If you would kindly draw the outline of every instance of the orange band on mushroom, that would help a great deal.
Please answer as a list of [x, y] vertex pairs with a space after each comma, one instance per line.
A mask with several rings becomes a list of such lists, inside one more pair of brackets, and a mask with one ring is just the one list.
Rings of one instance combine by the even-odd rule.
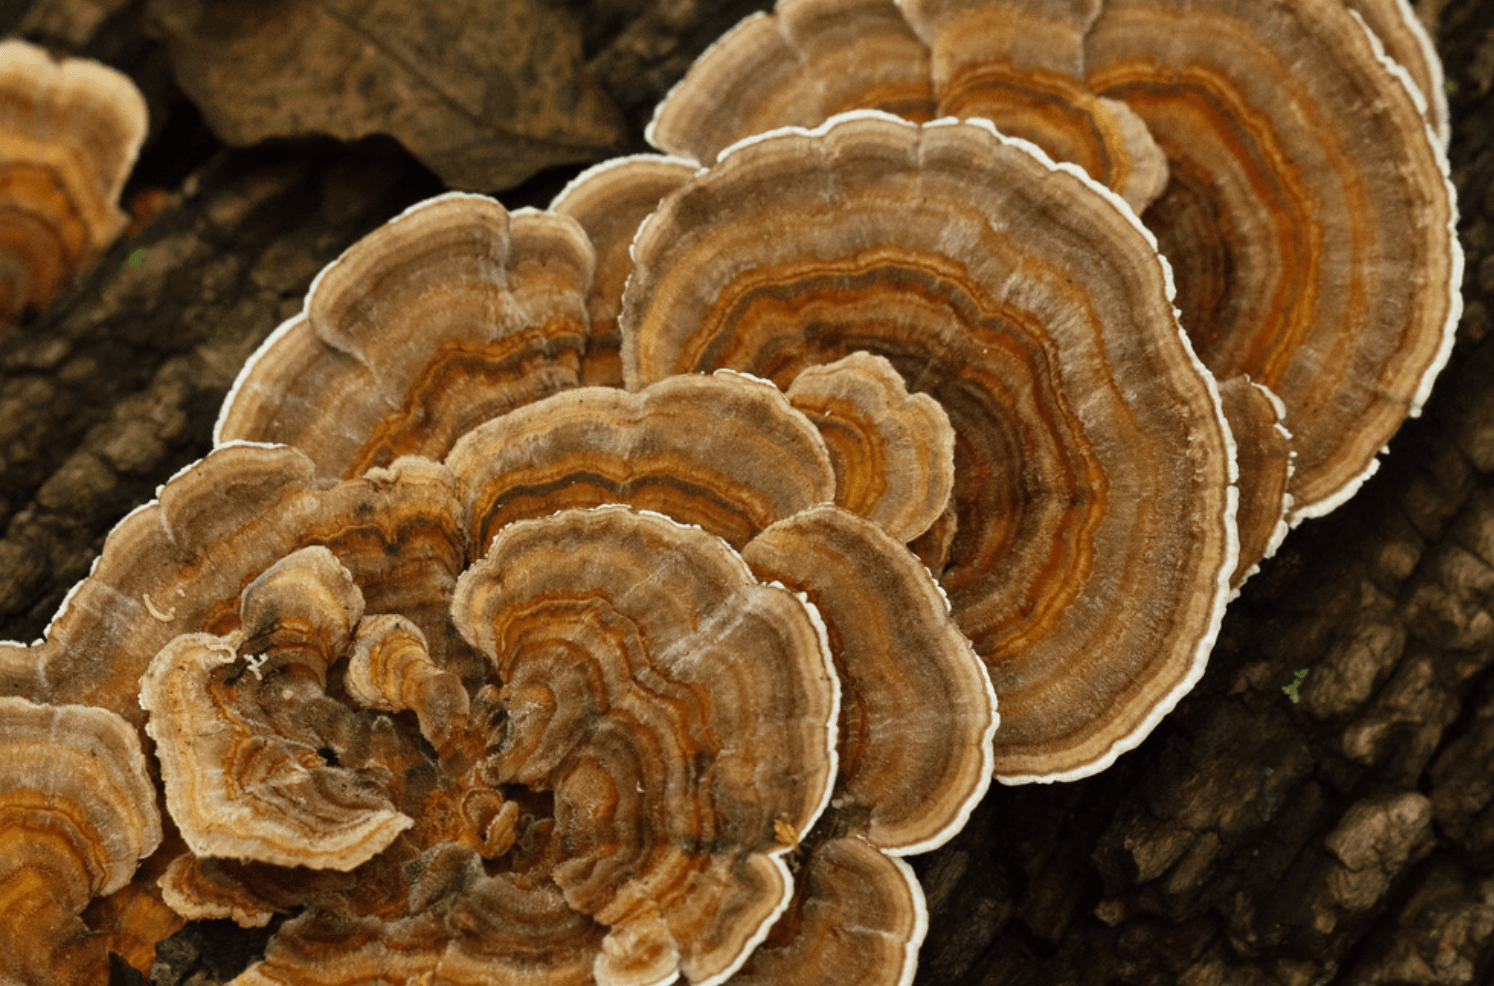
[[995, 770], [1004, 778], [1073, 776], [1098, 770], [1144, 735], [1199, 675], [1222, 613], [1225, 575], [1234, 565], [1232, 459], [1213, 386], [1182, 337], [1173, 316], [1165, 270], [1135, 219], [1085, 180], [976, 125], [911, 126], [881, 115], [852, 113], [815, 132], [781, 131], [741, 145], [668, 199], [640, 231], [624, 309], [624, 369], [632, 385], [724, 365], [788, 384], [803, 370], [865, 349], [887, 357], [907, 381], [940, 402], [954, 427], [958, 532], [942, 579], [960, 624], [988, 663], [1003, 707]]
[[527, 210], [511, 215], [490, 198], [454, 193], [421, 203], [360, 241], [318, 276], [308, 293], [305, 312], [283, 324], [243, 370], [219, 417], [216, 439], [292, 443], [312, 457], [321, 476], [353, 477], [408, 453], [441, 459], [460, 435], [487, 418], [576, 384], [587, 334], [586, 302], [595, 262], [587, 235], [569, 218]]
[[54, 62], [44, 49], [20, 40], [0, 41], [0, 321], [10, 321], [26, 307], [44, 308], [66, 284], [68, 277], [89, 266], [126, 225], [127, 219], [117, 201], [147, 131], [145, 99], [126, 76], [99, 63], [78, 58]]

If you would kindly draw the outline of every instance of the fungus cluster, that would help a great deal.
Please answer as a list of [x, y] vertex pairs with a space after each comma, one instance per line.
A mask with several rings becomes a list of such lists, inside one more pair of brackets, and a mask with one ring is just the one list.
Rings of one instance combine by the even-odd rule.
[[[56, 983], [124, 938], [152, 942], [170, 931], [160, 914], [278, 925], [264, 958], [236, 982], [279, 983], [379, 976], [459, 983], [909, 983], [927, 921], [921, 889], [901, 857], [934, 849], [960, 829], [988, 785], [1091, 775], [1140, 742], [1201, 675], [1230, 591], [1299, 517], [1347, 494], [1323, 490], [1320, 422], [1414, 411], [1442, 354], [1457, 263], [1441, 157], [1412, 96], [1361, 29], [1341, 36], [1317, 0], [1259, 5], [1304, 31], [1282, 51], [1330, 40], [1355, 52], [1327, 88], [1371, 91], [1390, 174], [1318, 179], [1354, 145], [1335, 131], [1312, 156], [1264, 123], [1235, 161], [1305, 209], [1305, 247], [1268, 217], [1232, 219], [1270, 242], [1227, 242], [1229, 270], [1245, 273], [1259, 251], [1310, 250], [1302, 285], [1175, 288], [1162, 249], [1224, 208], [1162, 124], [1201, 105], [1134, 74], [1160, 55], [1116, 55], [1126, 33], [1155, 34], [1156, 4], [785, 0], [714, 47], [659, 112], [653, 136], [696, 159], [639, 155], [590, 169], [541, 212], [456, 192], [419, 204], [360, 241], [316, 277], [304, 305], [248, 362], [222, 409], [212, 451], [119, 524], [40, 642], [0, 646], [1, 744], [18, 767], [0, 775], [0, 809], [26, 819], [0, 850], [0, 888], [19, 900], [36, 872], [67, 874], [44, 903], [31, 978]], [[40, 786], [24, 760], [39, 731], [66, 729], [110, 755], [74, 783], [119, 791], [97, 804]], [[1264, 291], [1294, 317], [1252, 336], [1189, 319], [1191, 296], [1237, 315]], [[1366, 366], [1373, 382], [1341, 390], [1291, 389], [1299, 361]], [[1187, 7], [1199, 35], [1258, 16], [1221, 0]], [[1351, 231], [1334, 227], [1324, 209], [1394, 185]], [[1197, 70], [1199, 77], [1268, 70], [1276, 42], [1261, 41], [1248, 65]], [[116, 914], [110, 936], [88, 936], [78, 913]], [[1258, 355], [1278, 376], [1224, 361], [1233, 346]], [[723, 85], [740, 95], [729, 115], [708, 113]], [[1335, 342], [1313, 348], [1326, 310]], [[160, 848], [158, 801], [174, 823]], [[1196, 210], [1167, 227], [1170, 201]]]
[[146, 109], [143, 97], [127, 77], [104, 65], [84, 59], [52, 60], [45, 50], [17, 39], [0, 42], [0, 321], [12, 321], [26, 308], [40, 309], [54, 299], [72, 275], [89, 267], [127, 224], [117, 201], [146, 132]]

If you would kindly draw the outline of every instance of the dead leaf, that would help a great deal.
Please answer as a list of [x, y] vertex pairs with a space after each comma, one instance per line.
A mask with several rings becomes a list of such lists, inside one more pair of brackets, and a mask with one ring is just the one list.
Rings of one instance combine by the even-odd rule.
[[621, 115], [584, 69], [579, 28], [565, 11], [544, 0], [459, 0], [438, 4], [408, 0], [150, 0], [149, 17], [168, 45], [178, 83], [197, 104], [211, 127], [230, 145], [245, 146], [268, 138], [320, 133], [350, 140], [377, 133], [391, 134], [452, 187], [489, 191], [510, 187], [548, 166], [598, 158], [616, 149], [623, 135]]

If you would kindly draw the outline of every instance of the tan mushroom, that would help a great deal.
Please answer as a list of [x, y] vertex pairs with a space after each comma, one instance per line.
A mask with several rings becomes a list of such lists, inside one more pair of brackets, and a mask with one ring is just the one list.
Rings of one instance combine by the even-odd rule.
[[1240, 476], [1239, 482], [1240, 496], [1237, 518], [1240, 540], [1240, 556], [1230, 584], [1236, 589], [1258, 569], [1259, 563], [1273, 555], [1288, 533], [1293, 500], [1287, 490], [1292, 472], [1291, 434], [1283, 424], [1286, 408], [1275, 394], [1242, 375], [1219, 382], [1219, 390], [1223, 409], [1235, 442]]
[[709, 164], [728, 146], [744, 138], [783, 126], [814, 126], [836, 113], [859, 108], [876, 108], [919, 122], [932, 119], [936, 111], [929, 70], [929, 52], [902, 19], [896, 0], [779, 0], [772, 14], [752, 14], [716, 42], [696, 62], [658, 106], [645, 137], [653, 146]]
[[835, 838], [810, 848], [802, 869], [801, 888], [785, 918], [732, 981], [732, 986], [790, 986], [803, 983], [842, 984], [862, 986], [904, 986], [911, 981], [928, 922], [926, 903], [919, 883], [908, 864], [880, 853], [859, 838]]
[[943, 579], [958, 621], [987, 662], [1003, 706], [995, 772], [1006, 780], [1058, 779], [1093, 773], [1139, 741], [1199, 676], [1217, 628], [1236, 556], [1232, 452], [1212, 380], [1194, 358], [1173, 317], [1167, 273], [1133, 215], [1073, 167], [1061, 168], [981, 125], [910, 125], [881, 113], [843, 115], [815, 132], [786, 130], [743, 144], [669, 198], [639, 231], [623, 315], [625, 373], [633, 387], [680, 373], [730, 366], [788, 386], [803, 370], [865, 349], [879, 354], [942, 405], [954, 429], [958, 532]]
[[345, 745], [344, 734], [355, 728], [345, 707], [326, 696], [326, 670], [342, 655], [363, 611], [363, 598], [351, 576], [325, 547], [293, 552], [253, 582], [242, 595], [242, 629], [226, 636], [190, 632], [177, 638], [155, 657], [141, 683], [140, 704], [151, 715], [146, 730], [156, 742], [169, 812], [194, 854], [316, 868], [353, 869], [383, 850], [414, 821], [396, 810], [381, 787], [356, 771], [326, 763], [321, 749]]
[[474, 555], [480, 555], [495, 534], [514, 521], [548, 514], [566, 508], [625, 503], [704, 528], [738, 549], [770, 524], [833, 498], [836, 480], [824, 443], [811, 423], [775, 387], [733, 373], [716, 377], [680, 376], [635, 394], [601, 387], [574, 390], [517, 410], [475, 429], [459, 442], [446, 463], [461, 482]]
[[812, 420], [825, 440], [836, 475], [835, 503], [874, 521], [898, 540], [913, 541], [925, 533], [940, 519], [949, 504], [954, 482], [954, 433], [941, 406], [925, 394], [909, 395], [902, 377], [885, 358], [858, 351], [834, 363], [804, 369], [789, 386], [787, 394], [794, 407]]
[[650, 155], [636, 155], [612, 159], [587, 169], [563, 189], [550, 204], [549, 211], [575, 219], [591, 240], [596, 256], [596, 271], [588, 302], [589, 327], [580, 381], [589, 386], [621, 386], [620, 341], [617, 324], [624, 284], [633, 267], [629, 248], [639, 225], [664, 197], [695, 174], [699, 166], [685, 159]]
[[119, 717], [98, 708], [38, 706], [20, 698], [0, 697], [0, 939], [7, 943], [0, 957], [0, 978], [8, 982], [67, 985], [108, 980], [109, 963], [105, 940], [78, 917], [93, 897], [116, 892], [128, 882], [141, 858], [154, 852], [162, 838], [156, 798], [136, 731]]
[[598, 982], [663, 982], [680, 972], [693, 983], [718, 983], [739, 966], [786, 904], [792, 887], [774, 822], [807, 831], [825, 805], [835, 770], [834, 732], [839, 690], [814, 612], [790, 592], [758, 584], [737, 554], [712, 535], [617, 506], [512, 524], [459, 583], [452, 609], [458, 628], [494, 662], [507, 722], [501, 745], [481, 769], [494, 785], [517, 784], [555, 792], [555, 837], [572, 847], [552, 875], [571, 906], [611, 926], [595, 968]]
[[1124, 103], [1095, 96], [1081, 80], [1083, 39], [1099, 13], [1103, 0], [1039, 0], [1035, 2], [972, 0], [901, 0], [899, 6], [913, 29], [932, 50], [931, 69], [941, 115], [988, 118], [1002, 133], [1031, 141], [1056, 160], [1075, 163], [1101, 183], [1116, 191], [1139, 213], [1162, 192], [1168, 173], [1166, 161], [1141, 119]]
[[1204, 362], [1222, 379], [1242, 373], [1281, 396], [1296, 455], [1291, 483], [1293, 520], [1323, 514], [1348, 498], [1374, 469], [1376, 457], [1407, 415], [1417, 415], [1448, 352], [1459, 313], [1462, 254], [1454, 233], [1456, 215], [1446, 162], [1402, 76], [1383, 60], [1379, 44], [1340, 0], [1266, 4], [1242, 0], [1184, 3], [1173, 0], [1108, 0], [1084, 40], [1084, 79], [1095, 92], [1130, 104], [1167, 154], [1172, 177], [1167, 189], [1143, 217], [1176, 270], [1182, 319]]
[[146, 102], [128, 77], [99, 63], [79, 58], [54, 62], [45, 50], [18, 39], [0, 42], [0, 226], [0, 321], [11, 321], [27, 307], [44, 308], [76, 273], [89, 267], [123, 229], [127, 219], [117, 201], [147, 131]]
[[511, 215], [493, 199], [453, 192], [418, 204], [354, 245], [314, 280], [303, 313], [284, 323], [243, 369], [220, 415], [214, 439], [220, 444], [234, 440], [288, 443], [308, 453], [323, 476], [352, 477], [406, 454], [441, 459], [461, 434], [490, 417], [578, 383], [587, 334], [587, 302], [595, 260], [586, 234], [572, 219], [525, 209]]

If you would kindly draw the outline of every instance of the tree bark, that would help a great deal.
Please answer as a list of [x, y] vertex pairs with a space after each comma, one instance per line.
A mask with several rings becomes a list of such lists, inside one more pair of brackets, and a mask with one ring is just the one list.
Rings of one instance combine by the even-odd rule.
[[[1406, 423], [1375, 478], [1344, 508], [1298, 528], [1231, 606], [1205, 678], [1143, 745], [1097, 777], [1069, 784], [993, 789], [960, 837], [915, 864], [930, 898], [931, 922], [917, 981], [928, 986], [1044, 984], [1451, 984], [1489, 981], [1494, 958], [1494, 420], [1494, 1], [1452, 0], [1441, 7], [1438, 35], [1452, 90], [1454, 176], [1461, 200], [1467, 306], [1453, 356], [1422, 418]], [[68, 588], [84, 575], [110, 527], [174, 471], [208, 451], [216, 410], [244, 359], [277, 323], [297, 310], [312, 276], [358, 236], [441, 187], [392, 141], [300, 141], [247, 150], [222, 149], [170, 82], [161, 49], [145, 33], [141, 0], [104, 14], [93, 34], [57, 31], [57, 0], [0, 5], [0, 27], [111, 61], [143, 82], [156, 122], [132, 188], [164, 190], [165, 207], [47, 313], [0, 337], [0, 639], [36, 637]], [[709, 41], [758, 3], [696, 0], [573, 0], [592, 71], [631, 122], [636, 147], [652, 106]], [[202, 921], [162, 946], [152, 983], [217, 982], [243, 969], [268, 934]], [[508, 205], [543, 205], [576, 168], [547, 173], [500, 197]]]

